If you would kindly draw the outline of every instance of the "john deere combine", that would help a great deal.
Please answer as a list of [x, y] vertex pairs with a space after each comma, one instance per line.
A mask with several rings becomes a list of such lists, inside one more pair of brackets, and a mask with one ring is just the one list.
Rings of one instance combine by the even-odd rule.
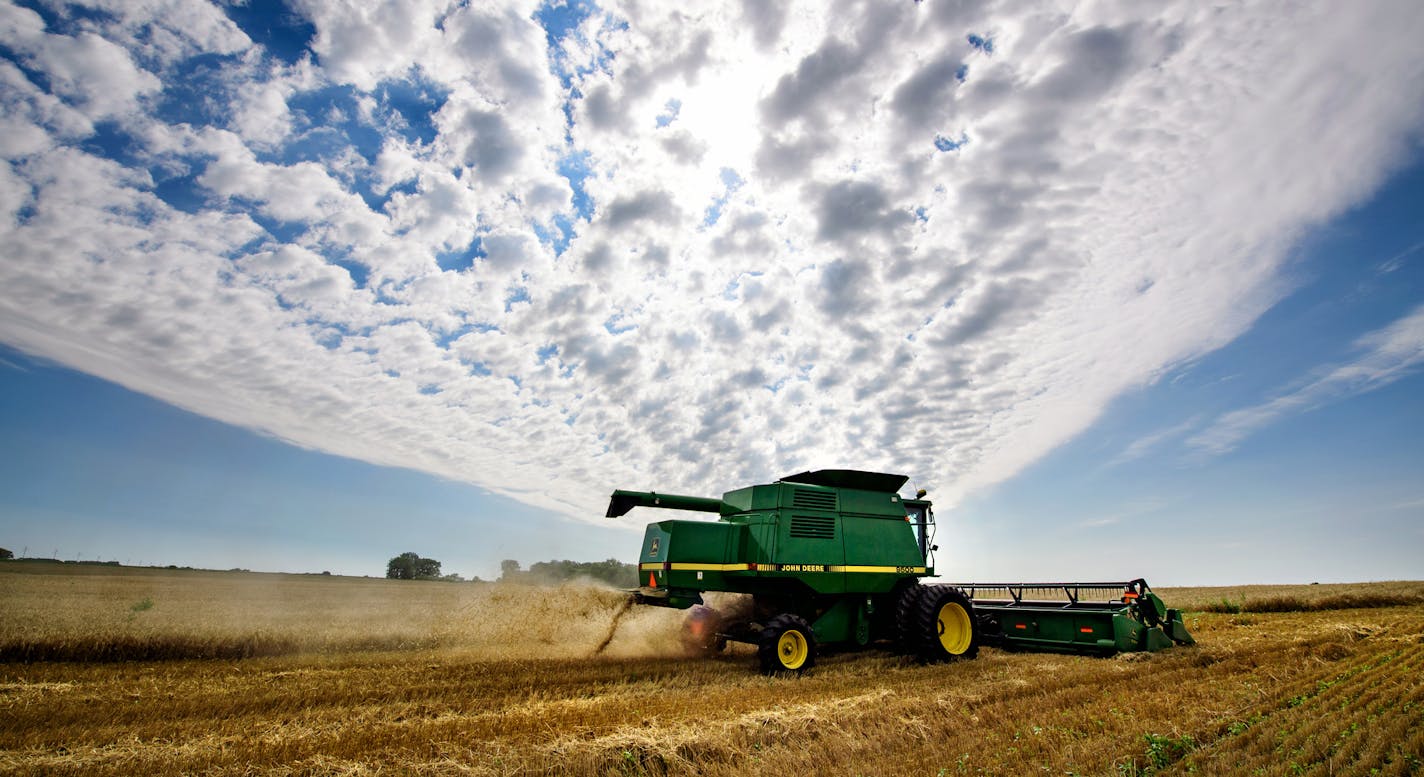
[[[688, 632], [704, 650], [720, 649], [728, 640], [756, 645], [763, 672], [801, 672], [813, 665], [820, 646], [853, 650], [881, 642], [929, 662], [974, 658], [981, 643], [1011, 648], [1102, 654], [1156, 649], [1192, 641], [1177, 611], [1166, 608], [1143, 580], [1098, 583], [922, 584], [920, 578], [933, 575], [933, 511], [922, 490], [913, 500], [898, 495], [908, 477], [851, 470], [820, 470], [727, 492], [719, 499], [619, 490], [612, 494], [607, 516], [618, 518], [637, 506], [716, 513], [719, 520], [665, 520], [647, 525], [638, 566], [643, 585], [632, 593], [637, 603], [691, 610]], [[716, 612], [703, 605], [705, 591], [750, 594], [751, 607], [745, 612]]]

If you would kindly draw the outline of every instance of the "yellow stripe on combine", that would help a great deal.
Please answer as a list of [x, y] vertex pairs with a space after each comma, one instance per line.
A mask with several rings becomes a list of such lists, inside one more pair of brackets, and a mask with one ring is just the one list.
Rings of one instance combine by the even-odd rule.
[[[746, 571], [750, 569], [750, 565], [745, 563], [736, 564], [686, 563], [674, 562], [669, 565], [671, 571]], [[663, 563], [642, 563], [639, 571], [662, 571]]]
[[[909, 567], [848, 565], [840, 566], [832, 565], [820, 570], [797, 569], [798, 572], [819, 571], [834, 573], [877, 573], [900, 574], [922, 574], [927, 571], [926, 567], [920, 566]], [[688, 563], [674, 562], [669, 565], [671, 571], [717, 571], [726, 572], [751, 570], [751, 565], [746, 563], [734, 564]], [[640, 571], [663, 571], [663, 564], [657, 562], [640, 564]], [[761, 571], [774, 571], [774, 566], [802, 566], [800, 565], [767, 565]]]

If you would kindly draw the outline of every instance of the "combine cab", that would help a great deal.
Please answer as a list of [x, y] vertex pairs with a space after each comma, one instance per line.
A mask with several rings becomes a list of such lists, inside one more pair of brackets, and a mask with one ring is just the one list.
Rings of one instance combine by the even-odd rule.
[[[908, 500], [898, 494], [908, 477], [851, 470], [819, 470], [728, 492], [719, 499], [615, 490], [606, 515], [617, 518], [640, 506], [718, 514], [718, 520], [667, 520], [647, 525], [639, 561], [640, 587], [632, 593], [639, 604], [691, 610], [686, 639], [701, 650], [717, 650], [729, 640], [756, 645], [763, 672], [801, 672], [812, 666], [821, 646], [852, 650], [883, 642], [929, 663], [974, 657], [981, 642], [1013, 648], [1098, 653], [1154, 649], [1192, 641], [1175, 610], [1167, 610], [1142, 580], [1117, 583], [985, 584], [923, 585], [919, 579], [932, 575], [933, 511], [922, 493]], [[703, 604], [705, 591], [749, 594], [752, 605], [744, 612], [715, 612]], [[1034, 599], [1024, 595], [1050, 592], [1056, 596]]]

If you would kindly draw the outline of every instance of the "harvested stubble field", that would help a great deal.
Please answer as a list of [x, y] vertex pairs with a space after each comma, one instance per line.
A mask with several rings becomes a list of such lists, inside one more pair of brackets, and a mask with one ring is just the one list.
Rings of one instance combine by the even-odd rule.
[[[8, 563], [0, 568], [0, 769], [12, 773], [75, 774], [303, 773], [500, 774], [843, 774], [852, 775], [1059, 774], [1424, 774], [1424, 583], [1161, 590], [1169, 604], [1186, 610], [1198, 647], [1104, 659], [984, 650], [975, 661], [924, 667], [882, 651], [827, 657], [801, 679], [761, 678], [746, 651], [710, 660], [676, 655], [677, 613], [647, 609], [631, 610], [602, 654], [594, 656], [622, 602], [617, 593], [589, 586], [548, 588]], [[1292, 612], [1253, 613], [1252, 603], [1271, 601], [1297, 604]]]

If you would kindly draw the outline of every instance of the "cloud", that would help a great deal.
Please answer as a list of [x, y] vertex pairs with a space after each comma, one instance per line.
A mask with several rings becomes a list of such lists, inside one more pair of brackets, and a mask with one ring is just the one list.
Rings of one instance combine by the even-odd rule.
[[853, 47], [835, 38], [830, 38], [814, 51], [803, 58], [793, 72], [782, 76], [771, 93], [762, 104], [763, 117], [771, 124], [781, 124], [800, 119], [810, 120], [815, 118], [814, 110], [821, 102], [829, 100], [838, 86], [858, 73], [861, 57]]
[[[370, 4], [356, 4], [315, 0], [303, 0], [294, 8], [315, 25], [317, 32], [311, 46], [334, 81], [352, 84], [366, 91], [372, 90], [384, 79], [404, 75], [427, 53], [440, 50], [440, 30], [435, 26], [444, 4], [431, 1], [387, 0]], [[381, 56], [373, 56], [372, 51], [381, 51]]]
[[0, 13], [0, 39], [20, 54], [28, 65], [44, 74], [51, 94], [69, 101], [89, 119], [95, 121], [130, 112], [136, 108], [139, 98], [158, 91], [161, 83], [154, 75], [136, 66], [129, 53], [122, 47], [92, 32], [81, 31], [72, 36], [52, 34], [44, 31], [44, 23], [39, 15], [27, 9], [8, 6]]
[[757, 2], [757, 0], [742, 0], [742, 18], [753, 33], [753, 37], [758, 47], [763, 50], [769, 49], [780, 37], [786, 23], [787, 9], [786, 4]]
[[1378, 273], [1382, 275], [1394, 272], [1402, 267], [1408, 262], [1410, 257], [1424, 248], [1424, 241], [1420, 241], [1408, 247], [1381, 263], [1378, 268]]
[[470, 166], [476, 174], [486, 179], [505, 177], [516, 169], [525, 149], [516, 140], [504, 118], [494, 110], [472, 110], [465, 113], [461, 126], [473, 136], [464, 149], [461, 161]]
[[611, 229], [620, 229], [639, 222], [649, 221], [669, 224], [677, 219], [676, 206], [671, 194], [666, 191], [643, 191], [635, 194], [614, 200], [602, 216], [602, 224]]
[[888, 232], [911, 221], [910, 213], [893, 208], [884, 190], [873, 182], [844, 180], [825, 188], [819, 193], [818, 224], [818, 239], [836, 241], [868, 232]]
[[[328, 452], [469, 481], [553, 511], [598, 520], [603, 495], [619, 485], [705, 493], [810, 467], [849, 466], [911, 473], [944, 503], [1010, 476], [1091, 425], [1115, 397], [1236, 338], [1283, 294], [1282, 268], [1294, 240], [1368, 195], [1402, 162], [1424, 119], [1424, 65], [1415, 53], [1424, 17], [1391, 3], [1241, 9], [1227, 23], [1186, 2], [1147, 7], [964, 7], [959, 4], [759, 5], [612, 4], [554, 19], [533, 3], [454, 5], [413, 0], [358, 4], [303, 0], [286, 9], [309, 36], [282, 53], [242, 16], [200, 0], [111, 4], [106, 14], [0, 10], [0, 243], [0, 340], [194, 411]], [[1324, 378], [1316, 400], [1383, 381], [1393, 341], [1382, 334], [1356, 374]], [[968, 141], [945, 151], [936, 137]]]
[[957, 75], [965, 65], [960, 57], [948, 52], [927, 63], [894, 89], [890, 105], [900, 118], [917, 129], [933, 128], [936, 122], [945, 119], [953, 109], [954, 101], [951, 96], [958, 82]]
[[1169, 441], [1182, 437], [1201, 426], [1202, 418], [1194, 417], [1183, 422], [1148, 434], [1133, 441], [1120, 453], [1106, 463], [1104, 467], [1112, 467], [1142, 458]]
[[1068, 34], [1060, 50], [1065, 59], [1032, 87], [1035, 92], [1052, 102], [1081, 102], [1101, 97], [1124, 79], [1134, 67], [1134, 34], [1131, 27], [1116, 28], [1100, 26]]
[[1224, 414], [1213, 421], [1206, 429], [1187, 440], [1188, 445], [1204, 454], [1217, 455], [1228, 453], [1255, 432], [1281, 420], [1384, 387], [1419, 370], [1424, 364], [1424, 306], [1420, 306], [1388, 326], [1360, 338], [1354, 345], [1360, 354], [1352, 361], [1322, 368], [1317, 376], [1263, 403]]

